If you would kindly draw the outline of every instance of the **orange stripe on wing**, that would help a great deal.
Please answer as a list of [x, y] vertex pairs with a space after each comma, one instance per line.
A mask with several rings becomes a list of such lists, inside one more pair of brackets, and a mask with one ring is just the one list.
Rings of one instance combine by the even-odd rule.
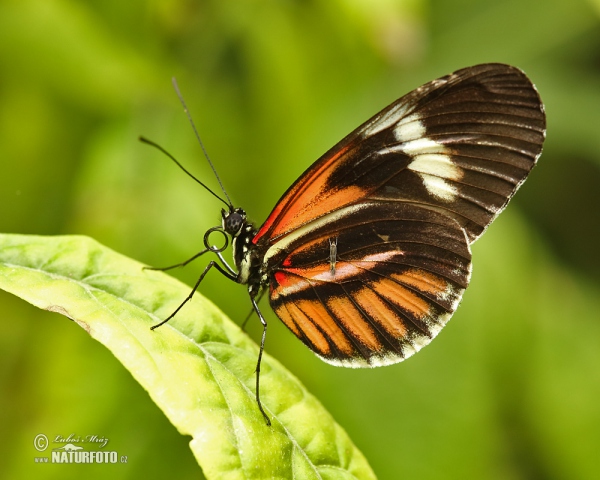
[[332, 156], [315, 169], [315, 164], [310, 168], [315, 171], [309, 171], [302, 175], [297, 183], [293, 185], [289, 191], [280, 200], [265, 222], [257, 233], [253, 240], [254, 245], [273, 228], [269, 236], [273, 237], [298, 226], [294, 226], [288, 225], [291, 219], [288, 211], [281, 217], [282, 212], [289, 208], [293, 211], [298, 211], [301, 207], [305, 207], [315, 198], [311, 196], [315, 191], [323, 190], [323, 187], [329, 177], [327, 170], [343, 156], [348, 152], [353, 145], [351, 142], [332, 154]]
[[285, 305], [281, 303], [281, 305], [275, 308], [274, 310], [276, 314], [283, 322], [297, 337], [302, 338], [302, 333], [293, 318], [288, 311]]
[[392, 274], [391, 277], [399, 282], [412, 286], [424, 292], [439, 296], [447, 291], [449, 285], [445, 280], [437, 276], [419, 269], [412, 269], [400, 274]]
[[[331, 349], [326, 337], [335, 344], [339, 351], [349, 356], [354, 352], [354, 348], [347, 336], [336, 323], [334, 319], [330, 316], [323, 304], [318, 301], [308, 300], [284, 303], [288, 312], [293, 320], [319, 352], [324, 355], [331, 355]], [[283, 321], [287, 324], [286, 319], [282, 318]]]
[[316, 218], [338, 209], [351, 203], [364, 196], [366, 191], [357, 186], [350, 186], [340, 189], [335, 190], [326, 188], [327, 176], [310, 183], [301, 196], [306, 198], [297, 199], [283, 215], [277, 225], [272, 232], [271, 236], [275, 237], [308, 223]]
[[348, 297], [333, 297], [326, 302], [328, 307], [339, 320], [343, 322], [347, 330], [357, 339], [371, 351], [378, 351], [383, 350], [383, 346], [377, 338], [373, 329], [364, 319], [362, 315]]
[[387, 278], [384, 278], [370, 284], [373, 289], [382, 296], [401, 308], [411, 313], [416, 317], [420, 319], [426, 317], [429, 313], [430, 307], [427, 301], [426, 301], [410, 290]]
[[331, 354], [330, 346], [326, 338], [323, 334], [304, 313], [294, 303], [288, 302], [277, 308], [276, 312], [280, 319], [302, 340], [304, 335], [312, 345], [314, 350], [323, 355], [327, 355]]
[[395, 312], [373, 291], [366, 287], [354, 294], [354, 298], [366, 314], [370, 316], [375, 322], [380, 325], [395, 338], [401, 338], [405, 336], [407, 332], [407, 328]]

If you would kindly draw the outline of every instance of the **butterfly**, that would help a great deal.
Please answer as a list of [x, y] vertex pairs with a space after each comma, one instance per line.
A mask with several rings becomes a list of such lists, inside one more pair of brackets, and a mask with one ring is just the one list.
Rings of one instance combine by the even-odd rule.
[[[256, 400], [267, 424], [271, 424], [259, 396], [260, 365], [268, 326], [257, 304], [262, 294], [266, 294], [277, 317], [311, 350], [326, 363], [353, 368], [392, 365], [409, 357], [431, 342], [453, 315], [471, 278], [471, 246], [505, 207], [527, 177], [541, 153], [545, 135], [545, 111], [534, 85], [521, 70], [505, 64], [482, 64], [462, 69], [430, 82], [405, 95], [353, 131], [309, 167], [281, 197], [264, 223], [258, 229], [249, 221], [244, 210], [233, 205], [221, 183], [226, 201], [199, 182], [228, 207], [221, 212], [221, 224], [207, 231], [204, 238], [205, 249], [187, 261], [164, 269], [187, 264], [207, 252], [218, 256], [208, 264], [188, 297], [173, 314], [152, 329], [170, 320], [192, 296], [209, 270], [214, 268], [233, 281], [246, 285], [253, 308], [264, 326], [256, 371]], [[235, 269], [221, 255], [231, 240]], [[209, 239], [216, 232], [225, 238], [221, 247]]]

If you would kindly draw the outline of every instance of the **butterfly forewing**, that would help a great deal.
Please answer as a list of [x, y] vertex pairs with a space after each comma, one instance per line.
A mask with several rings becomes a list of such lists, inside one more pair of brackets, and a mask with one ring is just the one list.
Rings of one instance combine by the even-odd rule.
[[511, 66], [500, 64], [485, 64], [464, 69], [431, 82], [406, 95], [376, 115], [332, 148], [308, 169], [286, 192], [257, 234], [254, 243], [275, 241], [278, 237], [303, 226], [318, 217], [373, 194], [394, 200], [417, 201], [443, 208], [453, 213], [465, 227], [472, 242], [502, 209], [531, 169], [540, 153], [545, 133], [545, 114], [537, 92], [523, 72]]
[[[502, 210], [533, 167], [540, 153], [545, 136], [545, 114], [537, 92], [529, 80], [520, 70], [504, 65], [482, 65], [462, 70], [422, 87], [425, 96], [418, 97], [418, 92], [413, 92], [408, 100], [417, 104], [395, 124], [378, 133], [393, 139], [385, 141], [388, 152], [399, 152], [410, 155], [410, 162], [406, 169], [387, 182], [374, 194], [379, 198], [420, 202], [445, 209], [463, 225], [472, 243]], [[366, 130], [377, 130], [376, 124]]]
[[[287, 326], [320, 357], [331, 363], [354, 367], [394, 363], [404, 359], [428, 343], [451, 317], [469, 281], [471, 266], [470, 246], [507, 204], [540, 155], [545, 133], [545, 114], [536, 90], [521, 70], [502, 64], [488, 64], [467, 68], [431, 82], [406, 95], [369, 120], [320, 158], [289, 188], [252, 241], [262, 260], [262, 271], [267, 273], [271, 305]], [[331, 258], [331, 242], [335, 241], [335, 258]]]

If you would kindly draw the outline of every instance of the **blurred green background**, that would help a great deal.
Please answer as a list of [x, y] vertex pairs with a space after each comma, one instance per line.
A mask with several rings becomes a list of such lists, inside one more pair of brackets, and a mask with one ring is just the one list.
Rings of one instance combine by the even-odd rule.
[[[173, 264], [201, 250], [204, 230], [219, 223], [220, 205], [158, 152], [136, 141], [140, 133], [163, 145], [200, 178], [216, 186], [169, 81], [176, 76], [208, 150], [232, 199], [260, 225], [289, 184], [314, 160], [356, 126], [409, 90], [461, 67], [484, 62], [506, 62], [524, 69], [539, 89], [548, 114], [548, 135], [543, 157], [511, 205], [475, 246], [473, 282], [453, 320], [431, 346], [405, 363], [380, 369], [355, 371], [325, 365], [289, 333], [264, 303], [270, 325], [266, 348], [304, 382], [349, 433], [381, 479], [600, 479], [600, 244], [600, 0], [321, 0], [175, 1], [153, 0], [0, 0], [0, 231], [37, 234], [85, 234], [120, 252], [152, 265]], [[203, 478], [186, 443], [114, 357], [73, 322], [0, 293], [0, 478], [25, 478]], [[110, 449], [129, 456], [128, 465], [36, 465], [33, 439], [39, 433], [107, 436]], [[245, 289], [211, 273], [200, 290], [239, 323], [250, 309]], [[201, 261], [174, 274], [191, 284], [203, 267]], [[257, 340], [261, 329], [254, 320], [248, 331]]]

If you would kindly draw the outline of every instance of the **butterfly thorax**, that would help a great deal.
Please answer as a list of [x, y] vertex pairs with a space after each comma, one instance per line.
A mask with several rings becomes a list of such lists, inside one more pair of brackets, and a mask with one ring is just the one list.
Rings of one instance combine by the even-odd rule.
[[252, 241], [256, 235], [257, 230], [252, 223], [247, 220], [245, 210], [238, 208], [228, 211], [222, 210], [222, 221], [223, 229], [231, 236], [232, 240], [233, 260], [238, 272], [237, 282], [243, 284], [247, 284], [249, 292], [252, 297], [256, 296], [260, 289], [262, 276], [260, 272], [262, 262], [259, 254]]

